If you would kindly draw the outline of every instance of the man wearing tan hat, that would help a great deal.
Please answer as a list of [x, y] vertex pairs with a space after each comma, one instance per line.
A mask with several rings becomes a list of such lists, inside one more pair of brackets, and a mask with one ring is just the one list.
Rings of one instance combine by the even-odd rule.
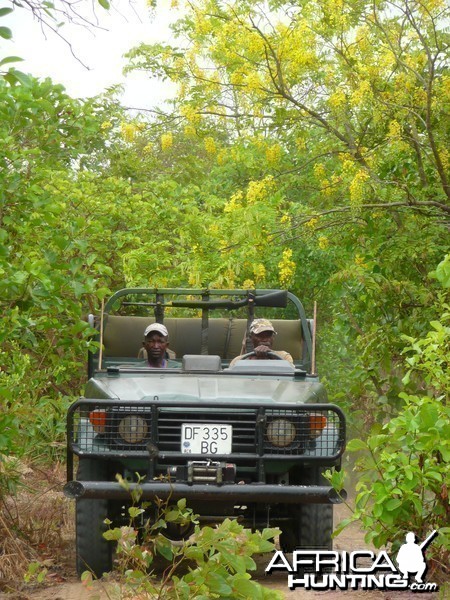
[[[284, 351], [273, 351], [272, 348], [273, 343], [276, 332], [272, 324], [269, 320], [260, 318], [261, 319], [254, 319], [249, 328], [250, 339], [253, 345], [254, 356], [249, 356], [249, 360], [270, 359], [271, 357], [268, 353], [270, 352], [277, 355], [281, 358], [293, 364], [293, 359], [291, 355]], [[232, 360], [229, 366], [232, 367], [237, 361], [241, 359], [241, 355]]]
[[163, 324], [157, 323], [152, 323], [145, 329], [143, 346], [147, 354], [146, 366], [153, 368], [179, 367], [178, 363], [169, 359], [167, 354], [169, 342], [168, 341], [168, 330]]

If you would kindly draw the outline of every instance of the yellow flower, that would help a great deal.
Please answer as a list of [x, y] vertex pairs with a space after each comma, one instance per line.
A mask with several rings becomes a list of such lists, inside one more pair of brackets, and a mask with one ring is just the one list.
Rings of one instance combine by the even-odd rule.
[[400, 138], [401, 136], [401, 125], [395, 120], [389, 122], [389, 128], [387, 136], [391, 139]]
[[308, 227], [312, 229], [314, 229], [317, 223], [318, 223], [318, 219], [314, 217], [308, 221], [304, 224]]
[[215, 154], [217, 151], [214, 139], [211, 137], [206, 137], [204, 140], [204, 145], [206, 150], [208, 154]]
[[165, 151], [171, 148], [173, 144], [173, 136], [172, 132], [168, 132], [170, 133], [162, 134], [161, 137], [161, 147], [163, 151]]
[[342, 164], [342, 168], [343, 172], [351, 172], [354, 170], [355, 166], [355, 164], [353, 160], [349, 159], [344, 159]]
[[255, 282], [251, 279], [245, 279], [242, 285], [243, 289], [254, 289], [255, 287]]
[[313, 169], [314, 175], [316, 179], [320, 180], [324, 178], [326, 174], [325, 167], [322, 163], [316, 163]]
[[278, 265], [279, 271], [279, 278], [280, 284], [284, 287], [288, 287], [292, 280], [295, 273], [296, 265], [292, 258], [293, 253], [292, 249], [286, 248], [288, 249], [283, 250], [283, 255], [281, 260]]
[[223, 149], [219, 151], [217, 157], [217, 162], [220, 166], [221, 165], [225, 164], [227, 156], [227, 154], [226, 150], [223, 150]]
[[241, 208], [241, 201], [243, 197], [243, 195], [242, 191], [238, 191], [237, 193], [233, 194], [229, 201], [225, 204], [224, 208], [224, 212], [226, 213], [230, 213], [235, 211], [240, 208]]
[[329, 246], [329, 240], [328, 238], [324, 236], [320, 236], [318, 240], [319, 249], [324, 250]]
[[363, 103], [363, 101], [372, 98], [373, 94], [372, 93], [372, 89], [369, 81], [363, 80], [360, 84], [358, 88], [352, 93], [351, 98], [352, 104], [359, 105]]
[[259, 74], [255, 71], [253, 71], [246, 75], [245, 80], [246, 87], [247, 87], [249, 91], [259, 91], [262, 85], [262, 83]]
[[274, 181], [273, 176], [270, 175], [261, 180], [255, 181], [250, 181], [248, 185], [246, 196], [248, 203], [252, 204], [259, 200], [263, 200], [266, 196], [268, 192], [272, 190], [274, 186]]
[[443, 165], [446, 170], [450, 167], [450, 154], [448, 149], [446, 148], [440, 148], [439, 150], [439, 154], [441, 161]]
[[270, 164], [274, 164], [279, 163], [279, 162], [281, 158], [281, 148], [279, 144], [276, 144], [266, 149], [266, 158], [268, 163]]
[[253, 272], [257, 280], [263, 280], [266, 276], [266, 270], [265, 266], [261, 263], [260, 263], [253, 266]]
[[196, 134], [196, 129], [194, 126], [190, 125], [186, 125], [184, 128], [184, 134], [188, 137], [194, 137]]
[[367, 192], [366, 182], [370, 177], [367, 171], [361, 169], [357, 172], [349, 186], [350, 198], [350, 204], [355, 205], [361, 204], [365, 197]]
[[132, 142], [135, 136], [137, 130], [135, 126], [131, 123], [122, 122], [121, 125], [121, 132], [123, 137], [125, 141], [130, 142]]
[[225, 279], [227, 283], [228, 287], [233, 288], [235, 287], [235, 280], [236, 274], [234, 270], [230, 268], [228, 269], [227, 269], [224, 275]]
[[101, 129], [104, 130], [110, 129], [112, 126], [111, 122], [110, 121], [106, 121], [101, 124]]
[[185, 117], [187, 121], [188, 121], [192, 124], [196, 125], [197, 124], [201, 121], [201, 115], [198, 114], [192, 106], [188, 105], [185, 105], [180, 108], [181, 115]]
[[340, 108], [346, 104], [346, 97], [344, 92], [342, 89], [338, 89], [338, 90], [331, 95], [330, 94], [329, 100], [329, 104], [334, 108]]

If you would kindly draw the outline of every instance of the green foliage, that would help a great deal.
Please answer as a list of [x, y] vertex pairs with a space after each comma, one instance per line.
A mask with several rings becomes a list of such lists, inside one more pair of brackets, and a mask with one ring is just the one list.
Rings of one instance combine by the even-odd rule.
[[[215, 0], [197, 0], [186, 5], [181, 19], [172, 26], [178, 45], [144, 44], [129, 52], [129, 70], [141, 69], [179, 84], [180, 92], [168, 115], [162, 112], [134, 143], [137, 151], [146, 147], [143, 138], [149, 138], [154, 158], [169, 166], [177, 197], [188, 187], [183, 179], [190, 162], [198, 189], [193, 213], [182, 215], [182, 234], [171, 274], [181, 283], [189, 273], [191, 284], [221, 286], [281, 285], [295, 290], [311, 312], [313, 300], [319, 300], [319, 365], [321, 374], [326, 376], [332, 396], [355, 410], [364, 396], [364, 414], [376, 419], [396, 414], [405, 369], [401, 357], [405, 336], [421, 337], [433, 316], [433, 287], [427, 274], [448, 250], [447, 230], [449, 197], [447, 136], [448, 72], [445, 64], [448, 41], [444, 28], [449, 9], [439, 0], [429, 5], [405, 2], [376, 4], [349, 0], [334, 4], [275, 2], [266, 11], [256, 0], [229, 6]], [[130, 255], [128, 279], [133, 282], [132, 273], [151, 271], [151, 234], [146, 245]], [[190, 214], [202, 218], [203, 230], [191, 226]], [[201, 155], [202, 141], [210, 156]], [[202, 178], [201, 166], [209, 175]]]
[[[130, 524], [104, 532], [104, 538], [117, 542], [117, 568], [122, 594], [151, 598], [209, 599], [213, 597], [239, 599], [281, 599], [279, 592], [270, 591], [251, 579], [249, 572], [257, 568], [252, 555], [274, 551], [273, 537], [280, 532], [276, 529], [266, 529], [261, 532], [252, 533], [234, 520], [227, 519], [214, 528], [208, 526], [200, 527], [194, 514], [186, 505], [186, 500], [180, 499], [175, 506], [160, 504], [158, 516], [153, 520], [140, 521], [149, 505], [133, 506], [128, 509]], [[174, 544], [164, 536], [164, 531], [175, 524], [181, 527], [192, 526], [193, 534], [182, 545]], [[86, 583], [93, 579], [88, 571], [81, 578]], [[154, 568], [158, 557], [164, 562], [164, 567]]]
[[[75, 200], [77, 184], [73, 172], [73, 161], [81, 162], [84, 154], [92, 154], [105, 145], [101, 127], [102, 111], [92, 103], [82, 104], [67, 97], [62, 87], [47, 81], [10, 88], [0, 80], [0, 138], [5, 149], [0, 160], [0, 311], [2, 319], [0, 328], [1, 352], [0, 389], [3, 410], [7, 410], [12, 422], [3, 432], [14, 446], [8, 449], [19, 456], [31, 448], [34, 455], [46, 454], [50, 457], [59, 456], [64, 448], [64, 414], [74, 389], [80, 388], [84, 379], [84, 357], [89, 346], [90, 328], [82, 320], [83, 312], [102, 295], [102, 273], [110, 274], [112, 268], [98, 260], [94, 278], [90, 272], [96, 256], [86, 256], [86, 219], [81, 217]], [[58, 196], [54, 190], [57, 184], [67, 183], [64, 195]]]
[[348, 451], [362, 453], [355, 466], [358, 473], [357, 493], [352, 520], [360, 520], [366, 532], [365, 541], [374, 543], [376, 547], [391, 543], [394, 552], [404, 540], [404, 535], [411, 530], [423, 541], [434, 528], [440, 533], [427, 554], [443, 572], [448, 568], [450, 553], [450, 541], [448, 488], [450, 481], [450, 408], [436, 399], [404, 395], [405, 406], [398, 416], [382, 427], [374, 428], [366, 442], [354, 438], [348, 445]]
[[35, 583], [40, 584], [44, 582], [48, 573], [48, 569], [38, 562], [34, 561], [28, 565], [28, 569], [24, 576], [24, 581], [28, 584]]
[[[412, 398], [448, 396], [448, 321], [435, 306], [436, 291], [449, 288], [448, 242], [448, 70], [445, 62], [449, 44], [443, 27], [449, 11], [441, 1], [409, 3], [327, 2], [272, 2], [268, 11], [254, 0], [229, 6], [215, 0], [192, 2], [173, 29], [183, 41], [183, 48], [144, 45], [130, 52], [130, 70], [142, 68], [178, 83], [180, 93], [174, 104], [148, 119], [140, 115], [129, 118], [115, 103], [113, 93], [84, 102], [70, 98], [61, 86], [13, 73], [0, 83], [0, 280], [1, 342], [0, 369], [0, 455], [61, 457], [64, 446], [64, 412], [85, 381], [85, 356], [92, 343], [84, 314], [97, 311], [108, 290], [128, 286], [288, 287], [300, 295], [310, 316], [314, 299], [319, 302], [318, 363], [331, 397], [346, 409], [353, 428], [363, 437], [374, 423], [389, 420], [404, 432], [402, 389]], [[1, 461], [0, 490], [13, 485], [14, 463]], [[15, 57], [6, 57], [0, 65], [7, 67]]]
[[[373, 426], [367, 441], [355, 438], [347, 444], [347, 451], [357, 453], [355, 468], [358, 474], [356, 489], [355, 509], [351, 518], [341, 523], [339, 530], [343, 529], [349, 522], [360, 520], [366, 532], [365, 540], [379, 546], [392, 543], [393, 552], [397, 550], [407, 532], [412, 530], [422, 541], [434, 528], [440, 533], [428, 551], [428, 556], [432, 559], [434, 567], [444, 573], [448, 572], [450, 553], [450, 530], [448, 526], [450, 515], [448, 490], [450, 486], [450, 407], [448, 403], [448, 370], [446, 363], [449, 354], [450, 328], [444, 324], [448, 322], [448, 306], [443, 304], [444, 312], [442, 319], [431, 323], [432, 328], [425, 338], [417, 340], [409, 340], [411, 344], [406, 350], [409, 369], [406, 380], [416, 376], [427, 385], [428, 395], [412, 395], [400, 392], [403, 406], [396, 416], [384, 424]], [[339, 488], [343, 487], [344, 473], [335, 473], [330, 476], [331, 483]]]
[[443, 261], [440, 262], [435, 271], [430, 274], [430, 276], [435, 278], [441, 283], [442, 287], [446, 288], [450, 288], [450, 254], [447, 254]]
[[443, 304], [444, 312], [440, 320], [435, 320], [430, 323], [432, 328], [423, 339], [405, 338], [409, 345], [403, 351], [407, 355], [406, 362], [409, 368], [403, 380], [404, 384], [409, 384], [412, 375], [423, 384], [428, 393], [433, 395], [445, 404], [450, 396], [450, 371], [449, 367], [450, 345], [450, 308], [449, 304]]

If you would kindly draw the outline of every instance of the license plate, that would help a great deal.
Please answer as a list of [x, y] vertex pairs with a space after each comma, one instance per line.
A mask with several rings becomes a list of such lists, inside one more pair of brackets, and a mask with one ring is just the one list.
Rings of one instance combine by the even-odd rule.
[[182, 424], [181, 452], [188, 454], [230, 454], [232, 451], [232, 425], [218, 424], [197, 424]]

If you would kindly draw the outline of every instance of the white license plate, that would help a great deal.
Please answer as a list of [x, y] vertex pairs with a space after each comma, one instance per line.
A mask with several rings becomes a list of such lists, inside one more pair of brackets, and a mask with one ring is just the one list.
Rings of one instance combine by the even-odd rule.
[[189, 454], [230, 454], [232, 451], [232, 426], [223, 424], [203, 424], [195, 423], [193, 424], [182, 424], [181, 452]]

